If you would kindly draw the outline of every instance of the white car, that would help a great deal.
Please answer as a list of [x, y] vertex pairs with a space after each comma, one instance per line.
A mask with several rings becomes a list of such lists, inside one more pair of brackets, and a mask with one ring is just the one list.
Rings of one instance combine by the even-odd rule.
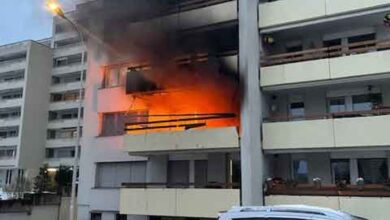
[[311, 206], [299, 205], [279, 205], [277, 206], [272, 206], [256, 207], [252, 206], [244, 207], [235, 207], [224, 213], [220, 213], [219, 220], [368, 220], [363, 218], [350, 215], [346, 213], [340, 211], [336, 211], [331, 209], [315, 207]]

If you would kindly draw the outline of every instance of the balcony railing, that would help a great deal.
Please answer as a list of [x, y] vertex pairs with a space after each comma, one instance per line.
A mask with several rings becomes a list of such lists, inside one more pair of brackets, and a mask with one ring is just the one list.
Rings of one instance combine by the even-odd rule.
[[266, 190], [266, 195], [286, 195], [309, 196], [334, 196], [373, 197], [390, 197], [390, 188], [384, 185], [378, 184], [369, 184], [362, 186], [354, 185], [336, 186], [335, 184], [331, 184], [316, 186], [313, 184], [300, 184], [296, 185], [292, 184], [274, 184]]
[[216, 189], [239, 189], [241, 184], [237, 183], [226, 183], [210, 182], [206, 184], [186, 183], [166, 183], [168, 182], [161, 183], [155, 182], [153, 183], [122, 183], [122, 187], [125, 188], [195, 188]]
[[266, 118], [265, 119], [266, 122], [280, 122], [289, 121], [310, 120], [330, 119], [341, 118], [348, 118], [363, 117], [374, 116], [389, 115], [390, 113], [390, 107], [380, 107], [375, 109], [366, 111], [357, 111], [339, 112], [323, 114], [314, 114], [299, 116], [293, 116], [289, 115], [285, 116], [274, 116]]
[[311, 49], [295, 52], [286, 53], [274, 55], [265, 56], [261, 57], [262, 66], [269, 66], [306, 61], [344, 56], [365, 53], [390, 49], [390, 40], [371, 40], [367, 41], [355, 43], [351, 43], [347, 45], [343, 45]]

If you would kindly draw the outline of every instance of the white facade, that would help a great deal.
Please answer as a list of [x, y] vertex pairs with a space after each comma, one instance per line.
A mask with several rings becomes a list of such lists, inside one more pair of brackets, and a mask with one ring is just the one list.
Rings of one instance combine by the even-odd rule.
[[[79, 90], [82, 85], [80, 79], [81, 70], [86, 75], [86, 64], [87, 56], [84, 42], [80, 42], [80, 36], [72, 26], [68, 22], [54, 16], [53, 23], [53, 36], [51, 41], [51, 45], [53, 52], [53, 68], [51, 74], [51, 84], [49, 90], [50, 98], [48, 123], [47, 127], [46, 150], [46, 157], [45, 162], [51, 167], [56, 168], [60, 166], [72, 166], [74, 161], [75, 148], [76, 144], [77, 115], [77, 111], [79, 104]], [[72, 17], [72, 13], [66, 16]]]
[[[370, 219], [385, 220], [390, 213], [382, 207], [388, 207], [390, 196], [384, 187], [390, 176], [390, 140], [388, 135], [390, 99], [390, 68], [389, 64], [390, 32], [383, 24], [383, 16], [390, 11], [390, 1], [382, 0], [367, 2], [363, 0], [343, 1], [278, 0], [274, 1], [261, 1], [258, 8], [260, 40], [260, 86], [263, 99], [259, 107], [262, 111], [263, 123], [257, 123], [261, 130], [258, 136], [261, 146], [257, 146], [264, 155], [262, 171], [264, 179], [271, 178], [273, 182], [264, 192], [266, 204], [291, 204], [300, 203], [338, 209]], [[83, 138], [78, 204], [78, 219], [139, 219], [172, 217], [215, 218], [218, 212], [240, 204], [240, 190], [233, 186], [236, 180], [240, 184], [241, 168], [239, 138], [245, 137], [233, 127], [191, 129], [187, 131], [177, 130], [126, 132], [103, 122], [110, 117], [123, 120], [135, 102], [125, 89], [123, 77], [133, 65], [127, 64], [110, 65], [116, 61], [95, 48], [93, 42], [88, 42], [89, 58], [88, 63], [88, 73], [84, 107]], [[165, 24], [180, 20], [188, 34], [193, 28], [198, 31], [217, 30], [220, 24], [237, 26], [237, 1], [224, 1], [132, 24], [128, 28], [138, 25], [146, 28], [157, 23]], [[53, 140], [46, 143], [51, 146], [66, 146], [66, 140]], [[231, 63], [237, 71], [237, 53], [228, 55]], [[77, 85], [70, 84], [52, 89], [52, 91], [62, 91]], [[63, 75], [67, 70], [59, 69], [52, 75]], [[105, 67], [114, 74], [108, 76]], [[106, 86], [107, 77], [113, 81]], [[50, 108], [60, 110], [54, 103]], [[109, 126], [112, 130], [105, 132], [104, 128]], [[218, 183], [218, 189], [209, 183]], [[252, 189], [264, 187], [260, 184]], [[231, 185], [224, 188], [221, 184]], [[244, 25], [237, 28], [248, 28]]]
[[22, 177], [31, 178], [35, 176], [44, 159], [45, 132], [47, 124], [47, 113], [49, 104], [48, 99], [48, 90], [50, 82], [51, 62], [52, 53], [50, 47], [40, 43], [32, 41], [25, 41], [14, 44], [6, 45], [0, 47], [0, 85], [1, 101], [0, 108], [2, 137], [0, 143], [1, 147], [0, 176], [0, 187], [15, 184], [16, 179]]

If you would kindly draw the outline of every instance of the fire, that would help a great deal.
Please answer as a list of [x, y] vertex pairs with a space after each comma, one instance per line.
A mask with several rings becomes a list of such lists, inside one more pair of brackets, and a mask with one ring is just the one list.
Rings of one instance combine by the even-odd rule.
[[[154, 82], [159, 89], [155, 91], [135, 93], [132, 93], [127, 96], [127, 100], [122, 100], [130, 103], [128, 110], [129, 114], [133, 112], [146, 112], [149, 116], [147, 119], [150, 127], [157, 127], [152, 131], [169, 129], [172, 130], [182, 130], [187, 127], [202, 128], [216, 127], [239, 126], [239, 101], [240, 94], [239, 85], [236, 78], [224, 74], [219, 71], [219, 67], [216, 63], [208, 62], [203, 62], [180, 67], [175, 64], [154, 67], [146, 71], [141, 71], [143, 76], [148, 80]], [[131, 126], [131, 128], [140, 128], [140, 126]], [[159, 121], [165, 121], [160, 123]]]

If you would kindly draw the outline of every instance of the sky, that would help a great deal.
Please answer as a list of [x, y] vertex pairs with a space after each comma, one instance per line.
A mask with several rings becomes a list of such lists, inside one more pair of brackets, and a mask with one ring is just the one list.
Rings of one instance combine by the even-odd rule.
[[[52, 14], [44, 8], [45, 0], [0, 0], [0, 45], [2, 45], [30, 39], [35, 40], [39, 40], [52, 36]], [[61, 3], [66, 11], [72, 8], [74, 0], [62, 0]]]

